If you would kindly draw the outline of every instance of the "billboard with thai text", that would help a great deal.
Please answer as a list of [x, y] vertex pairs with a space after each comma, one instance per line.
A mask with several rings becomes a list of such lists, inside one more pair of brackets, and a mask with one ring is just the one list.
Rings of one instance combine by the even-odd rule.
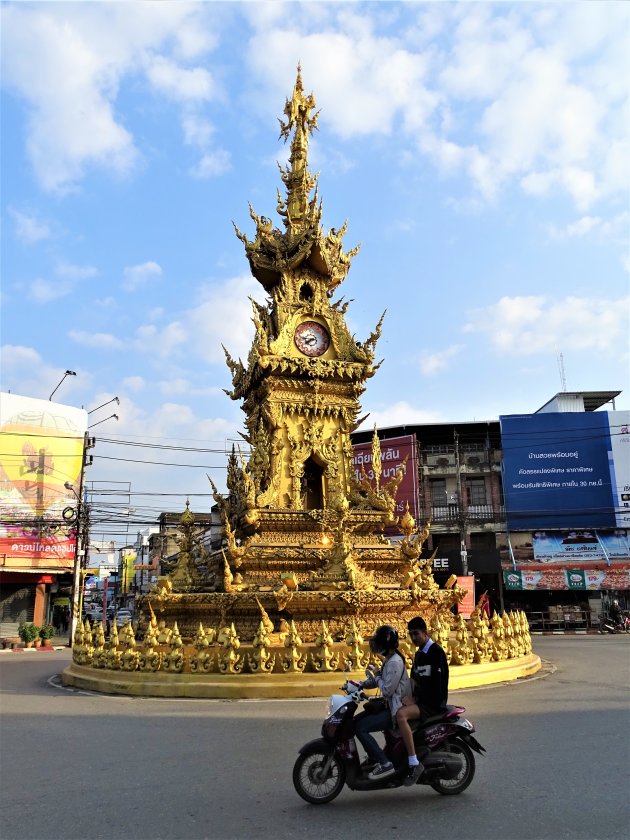
[[[398, 489], [396, 500], [395, 515], [399, 517], [404, 514], [408, 503], [411, 514], [418, 523], [420, 514], [417, 451], [416, 438], [413, 434], [394, 438], [380, 440], [381, 458], [381, 484], [385, 483], [395, 476], [399, 466], [403, 467], [403, 477]], [[353, 447], [352, 465], [356, 479], [360, 480], [364, 469], [369, 481], [373, 484], [375, 477], [372, 462], [372, 446], [371, 442], [356, 444]]]
[[0, 551], [6, 568], [71, 569], [74, 561], [77, 502], [83, 458], [84, 434], [87, 428], [87, 414], [85, 410], [52, 402], [5, 393], [0, 393]]
[[630, 526], [630, 412], [567, 412], [501, 417], [504, 489], [508, 528], [515, 530], [541, 529], [610, 528]]
[[556, 564], [565, 564], [586, 563], [594, 561], [619, 562], [630, 562], [630, 549], [627, 531], [618, 529], [614, 531], [581, 530], [555, 532], [538, 531], [533, 534], [533, 558], [535, 563]]

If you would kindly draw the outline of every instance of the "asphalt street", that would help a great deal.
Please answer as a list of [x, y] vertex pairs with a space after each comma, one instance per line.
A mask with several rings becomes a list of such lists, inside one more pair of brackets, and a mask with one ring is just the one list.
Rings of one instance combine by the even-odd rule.
[[242, 840], [249, 838], [344, 840], [355, 838], [425, 837], [434, 840], [615, 840], [629, 837], [630, 698], [630, 636], [535, 637], [534, 648], [548, 664], [543, 676], [490, 688], [452, 692], [450, 700], [465, 705], [488, 755], [478, 759], [476, 777], [466, 792], [457, 797], [442, 797], [426, 786], [369, 793], [345, 791], [327, 806], [309, 806], [295, 794], [290, 775], [300, 745], [319, 735], [325, 700], [214, 701], [111, 697], [62, 688], [56, 677], [69, 661], [69, 652], [4, 654], [0, 658], [0, 835], [3, 840], [101, 840]]

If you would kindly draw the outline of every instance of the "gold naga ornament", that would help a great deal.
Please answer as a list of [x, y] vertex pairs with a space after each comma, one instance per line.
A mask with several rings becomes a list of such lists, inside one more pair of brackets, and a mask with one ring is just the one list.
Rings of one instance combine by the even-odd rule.
[[[123, 652], [108, 647], [106, 660], [111, 668], [129, 668], [135, 661], [138, 669], [178, 674], [265, 675], [274, 673], [322, 675], [346, 668], [361, 669], [371, 657], [365, 641], [379, 624], [390, 623], [405, 637], [407, 620], [421, 613], [454, 660], [472, 658], [472, 646], [464, 629], [451, 653], [448, 642], [453, 608], [465, 594], [456, 584], [440, 590], [432, 575], [432, 559], [419, 559], [430, 525], [418, 527], [407, 507], [399, 522], [395, 515], [395, 497], [406, 467], [403, 463], [388, 481], [383, 481], [379, 438], [374, 428], [371, 474], [353, 467], [351, 435], [362, 422], [360, 401], [366, 382], [382, 364], [374, 359], [384, 315], [363, 342], [350, 333], [344, 317], [350, 302], [334, 297], [360, 247], [343, 248], [348, 223], [324, 232], [317, 180], [308, 167], [309, 138], [319, 123], [313, 95], [304, 94], [300, 67], [280, 125], [280, 138], [290, 142], [289, 162], [279, 170], [286, 196], [278, 194], [276, 207], [284, 229], [249, 208], [255, 231], [252, 239], [235, 226], [253, 275], [267, 296], [264, 304], [252, 300], [255, 336], [245, 363], [224, 349], [233, 384], [227, 395], [240, 403], [245, 416], [246, 454], [233, 447], [227, 463], [227, 495], [212, 486], [223, 529], [223, 546], [215, 551], [206, 549], [187, 503], [180, 524], [179, 551], [174, 568], [139, 603], [139, 635], [145, 633], [145, 647], [136, 660], [129, 655], [129, 636]], [[90, 659], [83, 633], [81, 658]]]

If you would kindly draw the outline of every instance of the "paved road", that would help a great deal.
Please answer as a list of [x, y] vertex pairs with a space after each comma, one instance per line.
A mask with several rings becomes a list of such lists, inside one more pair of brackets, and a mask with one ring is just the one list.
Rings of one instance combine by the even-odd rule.
[[49, 679], [68, 663], [68, 652], [7, 654], [0, 656], [1, 714], [0, 795], [2, 840], [120, 840], [240, 840], [251, 839], [348, 840], [352, 838], [429, 838], [435, 840], [626, 840], [630, 823], [628, 771], [630, 764], [630, 637], [541, 637], [534, 640], [537, 653], [557, 667], [553, 674], [521, 683], [453, 693], [451, 699], [466, 705], [488, 754], [478, 762], [474, 784], [460, 797], [442, 798], [427, 787], [370, 793], [343, 792], [333, 804], [314, 807], [302, 802], [292, 788], [291, 771], [298, 746], [319, 734], [324, 701], [219, 701], [113, 698], [56, 687]]

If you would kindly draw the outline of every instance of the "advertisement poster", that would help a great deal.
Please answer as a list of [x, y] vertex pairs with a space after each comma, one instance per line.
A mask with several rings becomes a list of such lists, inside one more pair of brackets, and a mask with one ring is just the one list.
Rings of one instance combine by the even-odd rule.
[[[418, 523], [420, 514], [417, 452], [416, 439], [414, 435], [408, 435], [380, 441], [381, 455], [381, 484], [385, 484], [394, 477], [399, 466], [407, 459], [403, 469], [403, 477], [396, 496], [395, 515], [399, 517], [405, 513], [407, 502], [411, 514]], [[353, 445], [352, 466], [354, 470], [356, 479], [360, 481], [363, 468], [369, 480], [372, 484], [375, 478], [372, 466], [372, 446], [371, 442]]]
[[504, 570], [503, 575], [506, 590], [579, 590], [583, 591], [622, 590], [630, 588], [630, 567], [618, 567], [604, 570], [570, 569], [548, 569], [533, 571], [510, 571]]
[[630, 497], [626, 508], [623, 496], [630, 494], [630, 436], [628, 432], [630, 412], [567, 412], [506, 416], [500, 417], [503, 452], [503, 473], [506, 510], [509, 528], [515, 530], [564, 528], [616, 528], [628, 523], [630, 515]]
[[469, 620], [476, 604], [475, 599], [475, 579], [473, 574], [466, 576], [457, 576], [457, 585], [465, 591], [464, 599], [459, 603], [457, 608], [458, 614]]
[[30, 568], [71, 569], [74, 561], [77, 496], [66, 484], [78, 490], [83, 460], [84, 434], [87, 428], [87, 412], [82, 409], [2, 392], [0, 396], [0, 555], [4, 555], [4, 566], [11, 569]]
[[627, 530], [619, 530], [609, 532], [581, 530], [558, 532], [537, 531], [533, 535], [533, 545], [534, 563], [569, 563], [594, 561], [601, 562], [630, 561], [630, 544]]

